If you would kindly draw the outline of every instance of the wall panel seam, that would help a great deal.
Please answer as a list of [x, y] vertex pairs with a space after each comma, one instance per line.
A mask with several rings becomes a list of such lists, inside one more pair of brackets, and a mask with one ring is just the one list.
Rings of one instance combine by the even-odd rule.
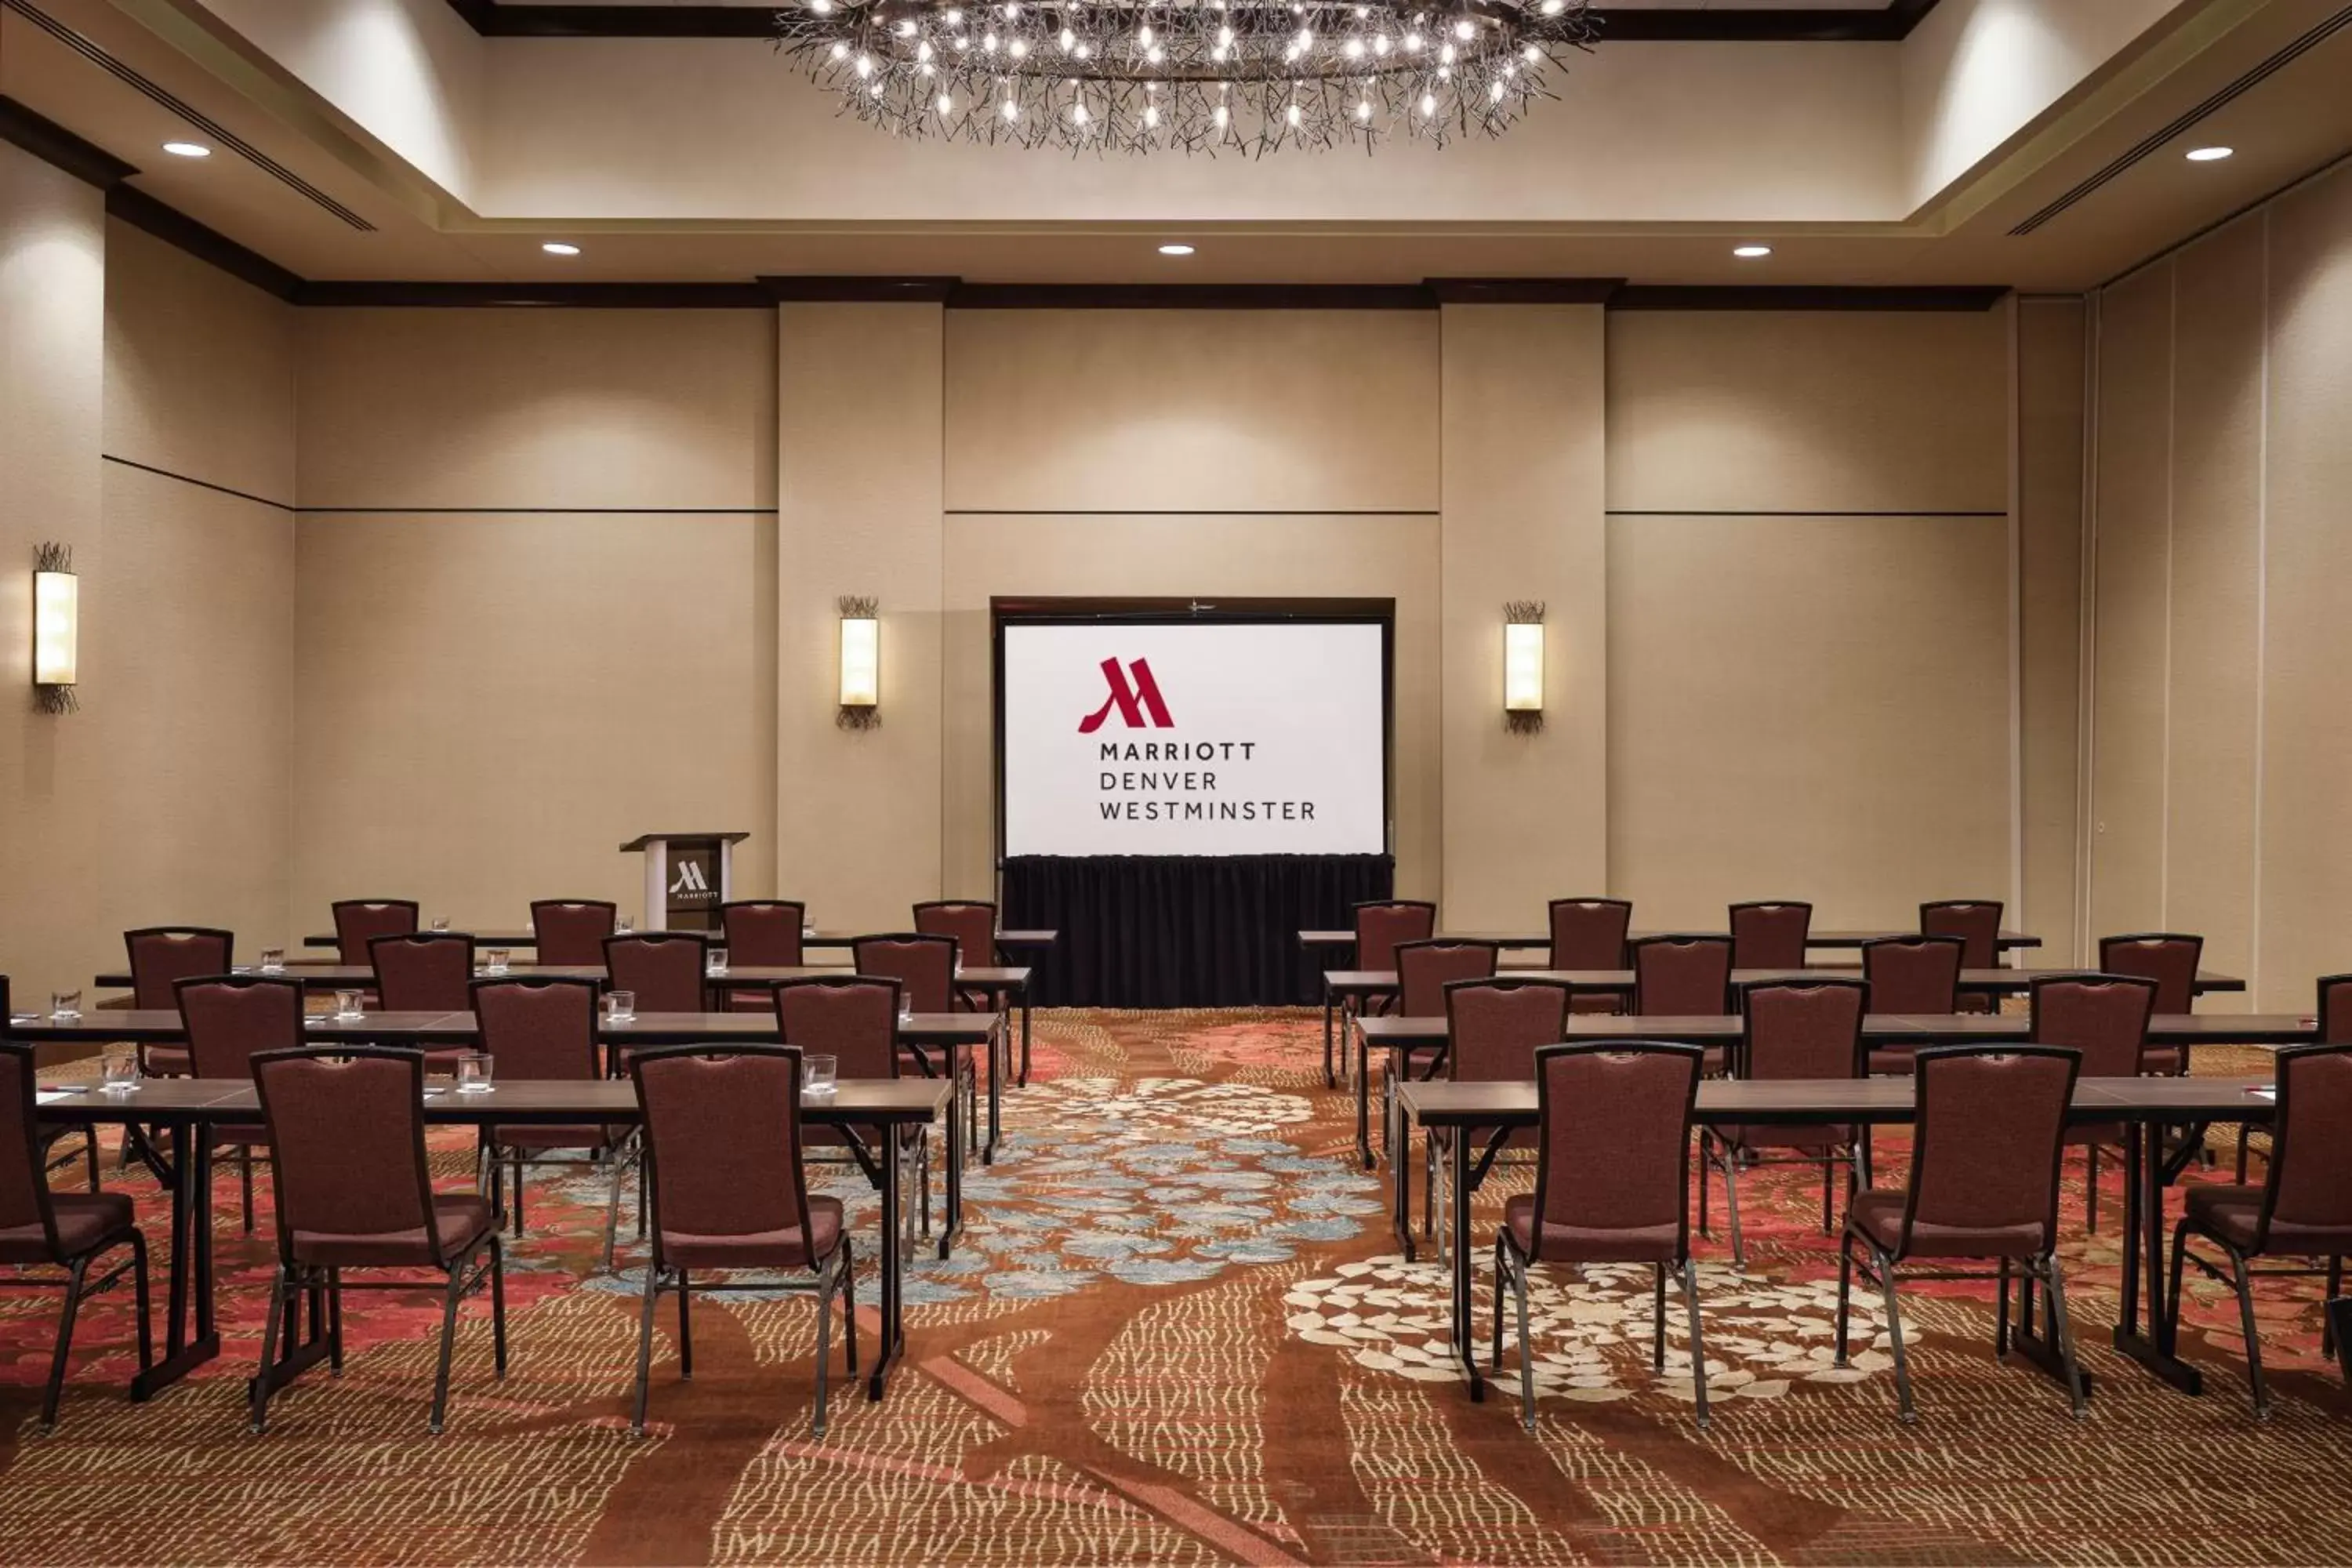
[[2078, 549], [2078, 714], [2075, 894], [2074, 948], [2076, 958], [2086, 952], [2092, 924], [2097, 824], [2095, 805], [2096, 731], [2096, 628], [2099, 599], [2095, 590], [2100, 512], [2098, 486], [2103, 396], [2103, 338], [2105, 291], [2094, 296], [2089, 314], [2084, 369], [2085, 408], [2081, 535]]
[[2024, 904], [2024, 731], [2022, 681], [2022, 413], [2021, 317], [2014, 300], [2009, 306], [2007, 325], [2010, 393], [2008, 415], [2009, 468], [2008, 559], [2010, 777], [2010, 906], [2021, 911]]
[[2160, 743], [2158, 871], [2159, 875], [2158, 929], [2170, 929], [2169, 893], [2172, 818], [2172, 727], [2174, 687], [2174, 557], [2178, 490], [2178, 312], [2179, 267], [2170, 267], [2168, 277], [2167, 398], [2165, 479], [2164, 628]]
[[2249, 984], [2255, 1006], [2263, 1002], [2263, 846], [2266, 734], [2268, 451], [2272, 339], [2271, 292], [2272, 207], [2262, 212], [2261, 317], [2261, 383], [2258, 401], [2252, 790], [2251, 816], [2251, 868]]

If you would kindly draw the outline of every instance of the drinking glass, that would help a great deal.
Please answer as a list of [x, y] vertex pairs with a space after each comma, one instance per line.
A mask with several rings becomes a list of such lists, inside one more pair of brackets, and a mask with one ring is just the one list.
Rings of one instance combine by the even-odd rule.
[[604, 998], [604, 1017], [608, 1024], [625, 1024], [635, 1021], [635, 996], [633, 991], [614, 990], [607, 993]]
[[53, 1018], [62, 1020], [80, 1017], [81, 991], [77, 989], [72, 991], [56, 992], [51, 993], [51, 1015]]
[[457, 1089], [460, 1093], [486, 1093], [492, 1089], [493, 1058], [490, 1053], [477, 1051], [462, 1055], [457, 1061]]
[[633, 934], [635, 931], [634, 918], [626, 915], [616, 915], [614, 931], [615, 935], [625, 935]]
[[813, 1100], [831, 1099], [835, 1093], [837, 1085], [837, 1058], [832, 1054], [810, 1054], [803, 1057], [803, 1098]]
[[262, 973], [271, 974], [283, 973], [285, 966], [285, 953], [283, 949], [262, 949], [259, 957], [259, 969]]
[[510, 951], [504, 948], [491, 948], [485, 951], [485, 963], [486, 973], [492, 975], [501, 975], [510, 973]]
[[364, 993], [358, 989], [341, 990], [335, 991], [334, 1016], [339, 1019], [353, 1019], [362, 1016]]
[[708, 957], [708, 973], [714, 975], [723, 975], [729, 972], [729, 952], [724, 946], [709, 948]]
[[102, 1089], [106, 1093], [121, 1094], [133, 1091], [140, 1087], [137, 1057], [131, 1052], [117, 1052], [108, 1055], [103, 1063]]
[[449, 916], [436, 916], [430, 921], [429, 930], [434, 933], [446, 933], [450, 928]]

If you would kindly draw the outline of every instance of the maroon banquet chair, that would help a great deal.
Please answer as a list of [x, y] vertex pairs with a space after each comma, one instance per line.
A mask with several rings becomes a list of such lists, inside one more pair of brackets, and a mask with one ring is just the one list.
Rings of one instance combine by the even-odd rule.
[[[195, 927], [155, 927], [125, 931], [124, 939], [132, 984], [133, 1007], [144, 1010], [171, 1010], [176, 1006], [175, 984], [184, 979], [226, 974], [233, 969], [234, 935], [225, 929]], [[190, 1069], [185, 1042], [142, 1042], [138, 1047], [141, 1071], [152, 1077], [185, 1076]]]
[[[1958, 979], [1965, 963], [1966, 943], [1957, 937], [1923, 935], [1883, 938], [1862, 945], [1863, 974], [1868, 987], [1866, 1012], [1882, 1016], [1950, 1015], [1959, 1011]], [[1873, 1074], [1908, 1075], [1915, 1046], [1885, 1044], [1868, 1052], [1868, 1070]]]
[[[2099, 943], [2100, 973], [2143, 977], [2158, 985], [2154, 1011], [2163, 1016], [2183, 1016], [2194, 1011], [2195, 982], [2201, 961], [2202, 937], [2174, 933], [2139, 933], [2103, 937]], [[2147, 1047], [2143, 1053], [2141, 1071], [2153, 1075], [2179, 1076], [2188, 1071], [2189, 1047], [2184, 1046]]]
[[[1996, 1355], [2009, 1349], [2011, 1274], [2047, 1286], [2052, 1333], [2077, 1419], [2087, 1410], [2069, 1327], [2063, 1274], [2055, 1253], [2062, 1139], [2082, 1057], [2074, 1051], [2042, 1045], [1937, 1047], [1917, 1052], [1916, 1125], [1909, 1181], [1906, 1190], [1864, 1189], [1852, 1199], [1842, 1240], [1835, 1364], [1846, 1366], [1853, 1261], [1860, 1249], [1883, 1289], [1902, 1422], [1916, 1417], [1896, 1292], [1897, 1265], [1915, 1259], [1934, 1261], [1937, 1279], [1990, 1278], [1998, 1281]], [[1991, 1275], [1960, 1274], [1940, 1266], [1954, 1261], [1992, 1261], [1998, 1266]]]
[[857, 974], [893, 979], [901, 985], [905, 1008], [916, 1014], [943, 1014], [960, 1010], [953, 978], [957, 965], [957, 944], [954, 939], [936, 932], [864, 935], [852, 942], [853, 964]]
[[[1766, 1081], [1853, 1079], [1863, 1075], [1864, 1060], [1862, 1029], [1870, 987], [1859, 980], [1822, 980], [1760, 983], [1747, 986], [1742, 998], [1743, 1036], [1735, 1076], [1743, 1080]], [[1862, 1128], [1853, 1125], [1756, 1124], [1699, 1130], [1699, 1229], [1708, 1235], [1710, 1167], [1722, 1173], [1735, 1267], [1745, 1268], [1746, 1258], [1738, 1198], [1738, 1178], [1742, 1168], [1773, 1164], [1819, 1165], [1822, 1178], [1822, 1235], [1834, 1231], [1834, 1178], [1838, 1163], [1847, 1166], [1849, 1195], [1866, 1184], [1867, 1153]]]
[[[303, 988], [300, 981], [278, 976], [231, 975], [179, 982], [174, 993], [191, 1051], [192, 1072], [197, 1079], [243, 1080], [249, 1078], [251, 1058], [263, 1052], [303, 1047]], [[270, 1148], [267, 1127], [258, 1122], [215, 1125], [208, 1135], [211, 1145], [236, 1150], [239, 1172], [243, 1229], [249, 1234], [255, 1228], [252, 1170], [254, 1150]], [[200, 1223], [209, 1224], [209, 1194]]]
[[[1558, 981], [1528, 976], [1501, 975], [1453, 981], [1444, 986], [1448, 1040], [1442, 1062], [1449, 1081], [1526, 1083], [1533, 1079], [1535, 1053], [1539, 1047], [1562, 1042], [1574, 998], [1572, 989]], [[1435, 1212], [1451, 1212], [1445, 1187], [1450, 1179], [1451, 1129], [1428, 1129], [1425, 1166], [1423, 1234], [1433, 1231]], [[1522, 1151], [1536, 1146], [1535, 1130], [1512, 1133], [1505, 1148]], [[1450, 1229], [1439, 1237], [1441, 1258], [1451, 1243]]]
[[632, 1433], [642, 1437], [646, 1421], [655, 1312], [662, 1292], [675, 1291], [679, 1300], [677, 1340], [681, 1381], [692, 1375], [689, 1302], [693, 1270], [807, 1270], [806, 1283], [702, 1284], [699, 1289], [751, 1291], [814, 1289], [818, 1299], [814, 1436], [825, 1436], [833, 1301], [842, 1296], [849, 1373], [857, 1370], [853, 1248], [839, 1199], [808, 1191], [801, 1109], [802, 1051], [792, 1046], [712, 1047], [688, 1045], [636, 1050], [628, 1060], [642, 1111], [651, 1191], [653, 1255], [646, 1275]]
[[[730, 968], [782, 968], [802, 966], [804, 963], [805, 905], [794, 900], [733, 900], [719, 906], [720, 939], [728, 952]], [[732, 989], [724, 994], [728, 1010], [770, 1011], [773, 1004], [767, 987]]]
[[685, 931], [649, 931], [611, 936], [603, 943], [608, 989], [633, 993], [637, 1014], [698, 1014], [707, 1011], [709, 942], [704, 933]]
[[1529, 1270], [1535, 1264], [1650, 1264], [1654, 1269], [1654, 1370], [1664, 1371], [1664, 1286], [1669, 1268], [1677, 1272], [1687, 1316], [1696, 1422], [1703, 1430], [1709, 1421], [1704, 1347], [1696, 1279], [1688, 1244], [1689, 1133], [1704, 1054], [1695, 1046], [1628, 1040], [1547, 1046], [1534, 1053], [1540, 1123], [1534, 1193], [1507, 1199], [1496, 1239], [1492, 1366], [1501, 1371], [1506, 1285], [1517, 1307], [1522, 1392], [1522, 1425], [1534, 1430], [1535, 1397], [1528, 1317]]
[[[1000, 962], [996, 944], [997, 908], [993, 903], [975, 900], [937, 900], [915, 903], [912, 908], [914, 929], [918, 933], [950, 936], [957, 943], [956, 969], [993, 967]], [[983, 1009], [979, 999], [982, 994], [965, 991], [966, 1005], [973, 1010], [994, 1010], [1002, 999], [990, 995], [990, 1006]]]
[[535, 900], [530, 906], [537, 962], [543, 964], [597, 965], [604, 960], [603, 942], [616, 931], [617, 908], [612, 901], [578, 900]]
[[[1964, 943], [1963, 969], [1990, 969], [2001, 965], [2000, 936], [2005, 905], [2000, 900], [1948, 900], [1924, 902], [1919, 909], [1919, 931], [1922, 935], [1956, 937]], [[1998, 996], [1981, 990], [1964, 990], [1960, 995], [1958, 1011], [1988, 1014], [1998, 1011]]]
[[[0, 1264], [21, 1269], [50, 1266], [67, 1270], [63, 1280], [22, 1276], [10, 1283], [26, 1286], [62, 1285], [64, 1296], [39, 1420], [44, 1434], [56, 1426], [75, 1323], [81, 1302], [113, 1285], [126, 1270], [132, 1273], [141, 1373], [153, 1366], [147, 1253], [128, 1194], [93, 1190], [85, 1194], [52, 1193], [47, 1184], [46, 1131], [37, 1111], [35, 1045], [0, 1040]], [[129, 1259], [91, 1281], [90, 1267], [102, 1255], [121, 1246], [130, 1248]]]
[[[469, 1009], [477, 945], [472, 935], [452, 932], [409, 933], [376, 937], [369, 942], [369, 957], [375, 977], [374, 988], [380, 1007], [386, 1012], [458, 1013]], [[425, 1049], [428, 1070], [451, 1075], [470, 1047], [441, 1047]]]
[[[2315, 1044], [2352, 1044], [2352, 973], [2323, 976], [2316, 984], [2316, 1000], [2314, 1013]], [[2251, 1134], [2260, 1130], [2248, 1125], [2240, 1126], [2234, 1181], [2242, 1185], [2247, 1180]]]
[[[491, 1058], [495, 1081], [594, 1081], [602, 1077], [596, 1032], [598, 984], [584, 978], [529, 975], [477, 980], [470, 986], [470, 1006], [477, 1021], [478, 1045]], [[608, 1190], [603, 1268], [613, 1272], [620, 1197], [625, 1173], [635, 1163], [637, 1144], [634, 1127], [623, 1124], [493, 1125], [485, 1131], [484, 1149], [489, 1180], [485, 1184], [494, 1206], [503, 1206], [515, 1237], [525, 1233], [525, 1172], [532, 1169], [587, 1167], [605, 1173]], [[502, 1194], [502, 1172], [511, 1175], [511, 1197]]]
[[[1633, 909], [1628, 900], [1610, 899], [1558, 899], [1549, 904], [1549, 947], [1546, 967], [1555, 971], [1622, 971], [1630, 966], [1626, 950]], [[1612, 1014], [1622, 1011], [1622, 1001], [1612, 994], [1586, 992], [1570, 995], [1571, 1012]]]
[[[771, 993], [781, 1041], [808, 1054], [832, 1054], [839, 1079], [896, 1079], [910, 1058], [924, 1077], [937, 1076], [920, 1054], [902, 1052], [898, 1037], [902, 989], [897, 981], [874, 976], [839, 973], [782, 982]], [[920, 1193], [920, 1232], [928, 1236], [930, 1226], [929, 1127], [911, 1129], [911, 1141], [896, 1129], [869, 1126], [853, 1129], [811, 1126], [802, 1129], [804, 1147], [818, 1163], [863, 1166], [854, 1152], [858, 1145], [899, 1162], [903, 1185]], [[914, 1210], [907, 1210], [911, 1238]]]
[[414, 934], [419, 928], [418, 903], [406, 900], [348, 900], [331, 905], [341, 963], [356, 966], [371, 963], [370, 943], [379, 936]]
[[1784, 900], [1761, 900], [1730, 904], [1727, 915], [1734, 953], [1733, 967], [1740, 969], [1795, 969], [1806, 966], [1812, 905], [1805, 902]]
[[[1635, 939], [1628, 944], [1634, 984], [1633, 1012], [1643, 1016], [1723, 1016], [1732, 1014], [1733, 941], [1722, 936], [1666, 934]], [[1704, 1049], [1706, 1070], [1710, 1076], [1723, 1072], [1728, 1064], [1728, 1051], [1712, 1046]]]
[[[2130, 1078], [2138, 1076], [2158, 991], [2155, 982], [2137, 976], [2096, 974], [2045, 976], [2033, 982], [2031, 993], [2031, 1037], [2034, 1044], [2072, 1049], [2079, 1055], [2082, 1077]], [[2123, 1147], [2128, 1131], [2120, 1123], [2072, 1124], [2063, 1131], [2063, 1147], [2084, 1147], [2087, 1161], [2086, 1227], [2095, 1235], [2098, 1216], [2100, 1150]]]
[[442, 1290], [445, 1302], [428, 1430], [443, 1431], [459, 1302], [487, 1281], [491, 1295], [495, 1374], [503, 1380], [507, 1366], [502, 1257], [497, 1212], [481, 1194], [437, 1194], [433, 1190], [423, 1115], [425, 1055], [414, 1050], [370, 1045], [260, 1052], [249, 1063], [271, 1143], [278, 1254], [257, 1374], [249, 1384], [250, 1431], [266, 1432], [268, 1399], [289, 1374], [279, 1370], [278, 1345], [292, 1347], [301, 1295], [324, 1302], [330, 1363], [339, 1373], [342, 1363], [341, 1297], [347, 1269], [430, 1268], [445, 1273], [446, 1283], [393, 1281], [365, 1287], [383, 1290]]
[[[1400, 942], [1395, 948], [1391, 961], [1399, 979], [1396, 994], [1399, 1016], [1431, 1017], [1445, 1016], [1447, 987], [1455, 981], [1490, 979], [1496, 972], [1499, 950], [1494, 942], [1466, 939], [1437, 938]], [[1398, 1073], [1383, 1073], [1381, 1097], [1383, 1141], [1396, 1157], [1402, 1157], [1402, 1123], [1395, 1086], [1401, 1078], [1413, 1077], [1416, 1058], [1425, 1054], [1431, 1058], [1423, 1079], [1433, 1074], [1446, 1049], [1443, 1043], [1407, 1047], [1391, 1052], [1388, 1059], [1398, 1066]]]
[[[2193, 1261], [2204, 1275], [2233, 1284], [2240, 1308], [2250, 1387], [2256, 1420], [2268, 1420], [2272, 1406], [2263, 1374], [2250, 1280], [2257, 1276], [2325, 1276], [2329, 1300], [2342, 1297], [2344, 1255], [2352, 1252], [2352, 1163], [2345, 1153], [2352, 1140], [2352, 1043], [2296, 1047], [2276, 1054], [2276, 1105], [2267, 1179], [2262, 1186], [2195, 1183], [2186, 1187], [2186, 1210], [2175, 1231], [2168, 1309], [2172, 1334], [2177, 1335], [2182, 1301], [2184, 1265]], [[2254, 1270], [2251, 1260], [2272, 1257], [2324, 1258], [2321, 1268]], [[2230, 1264], [2228, 1273], [2190, 1250], [2191, 1238], [2219, 1247]], [[2333, 1314], [2324, 1314], [2320, 1353], [2325, 1358], [2335, 1352]]]

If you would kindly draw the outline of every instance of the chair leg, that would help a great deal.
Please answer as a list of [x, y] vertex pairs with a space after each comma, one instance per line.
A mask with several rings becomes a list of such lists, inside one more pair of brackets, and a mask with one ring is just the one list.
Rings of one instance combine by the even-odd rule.
[[150, 1304], [150, 1287], [148, 1249], [143, 1234], [133, 1228], [130, 1237], [133, 1261], [134, 1304], [138, 1318], [137, 1328], [141, 1372], [145, 1373], [152, 1368], [153, 1352]]
[[2071, 1336], [2062, 1269], [2053, 1251], [2043, 1259], [2042, 1267], [2048, 1287], [2050, 1328], [2065, 1374], [2073, 1415], [2079, 1420], [2086, 1415], [2087, 1408], [2078, 1363]]
[[492, 1304], [495, 1375], [501, 1380], [507, 1375], [508, 1350], [504, 1292], [502, 1243], [494, 1228], [489, 1237], [490, 1290]]
[[1904, 1334], [1900, 1320], [1893, 1260], [1874, 1246], [1871, 1249], [1871, 1258], [1882, 1281], [1896, 1382], [1899, 1419], [1906, 1424], [1916, 1422], [1916, 1414], [1913, 1400]]
[[2234, 1180], [2237, 1184], [2245, 1185], [2249, 1163], [2251, 1124], [2242, 1124], [2236, 1141], [2235, 1170]]
[[242, 1203], [242, 1217], [244, 1233], [251, 1235], [255, 1228], [254, 1194], [253, 1190], [251, 1153], [250, 1145], [240, 1145], [238, 1154]]
[[854, 1378], [858, 1369], [856, 1289], [854, 1251], [850, 1238], [845, 1234], [841, 1239], [845, 1336], [847, 1369]]
[[1725, 1155], [1722, 1166], [1725, 1201], [1735, 1267], [1744, 1269], [1746, 1265], [1743, 1237], [1738, 1202], [1738, 1172], [1739, 1162], [1738, 1151], [1727, 1145], [1719, 1145]]
[[1665, 1268], [1663, 1264], [1654, 1265], [1654, 1373], [1663, 1373], [1664, 1365]]
[[1495, 1244], [1493, 1259], [1494, 1287], [1492, 1296], [1490, 1369], [1498, 1374], [1501, 1369], [1504, 1328], [1505, 1246], [1503, 1236], [1498, 1232]]
[[820, 1440], [825, 1436], [833, 1300], [838, 1263], [838, 1249], [835, 1260], [827, 1265], [819, 1286], [815, 1355], [815, 1394], [812, 1435]]
[[1695, 1260], [1685, 1258], [1683, 1262], [1680, 1274], [1687, 1320], [1697, 1426], [1703, 1431], [1709, 1426], [1706, 1364], [1696, 1286]]
[[2229, 1249], [2239, 1302], [2245, 1346], [2249, 1383], [2257, 1421], [2267, 1421], [2273, 1413], [2262, 1366], [2259, 1335], [2254, 1316], [2248, 1264], [2244, 1256], [2233, 1247]]
[[607, 1150], [608, 1177], [608, 1196], [603, 1268], [606, 1274], [614, 1273], [619, 1205], [623, 1180], [625, 1171], [622, 1146], [615, 1145]]
[[340, 1268], [327, 1270], [327, 1293], [331, 1376], [341, 1377], [343, 1367], [344, 1348], [343, 1342]]
[[1712, 1160], [1710, 1154], [1713, 1144], [1712, 1134], [1702, 1127], [1699, 1137], [1698, 1178], [1698, 1231], [1703, 1237], [1711, 1237], [1710, 1216], [1710, 1186]]
[[[2332, 1302], [2341, 1298], [2344, 1259], [2341, 1255], [2330, 1256], [2326, 1281], [2326, 1300]], [[2321, 1355], [2325, 1358], [2332, 1356], [2335, 1350], [2335, 1314], [2323, 1309], [2322, 1324]]]
[[2006, 1355], [2010, 1342], [2010, 1319], [2011, 1297], [2011, 1262], [2006, 1257], [1998, 1260], [1996, 1337], [1995, 1341], [1997, 1360]]
[[1853, 1235], [1848, 1231], [1840, 1237], [1840, 1266], [1835, 1341], [1834, 1365], [1842, 1369], [1848, 1365], [1847, 1347], [1850, 1332], [1852, 1283], [1853, 1279]]
[[677, 1271], [676, 1287], [678, 1301], [678, 1342], [680, 1378], [682, 1382], [692, 1380], [692, 1361], [689, 1300], [690, 1297], [688, 1271], [681, 1268]]
[[454, 1351], [454, 1341], [457, 1309], [464, 1285], [464, 1265], [460, 1262], [452, 1266], [445, 1296], [444, 1316], [432, 1405], [428, 1421], [429, 1432], [437, 1436], [444, 1431], [447, 1393]]
[[658, 1293], [658, 1269], [650, 1258], [646, 1265], [646, 1277], [641, 1312], [640, 1333], [632, 1430], [633, 1436], [642, 1438], [644, 1435], [647, 1410], [652, 1340]]
[[40, 1422], [44, 1434], [55, 1428], [69, 1352], [69, 1349], [89, 1259], [87, 1254], [70, 1265], [49, 1376], [46, 1387]]
[[2087, 1186], [2086, 1193], [2086, 1226], [2089, 1233], [2096, 1235], [2098, 1228], [2099, 1183], [2099, 1149], [2095, 1143], [2086, 1147]]
[[1836, 1162], [1833, 1156], [1824, 1156], [1822, 1163], [1822, 1234], [1826, 1237], [1832, 1233], [1834, 1214], [1834, 1180]]
[[98, 1134], [94, 1124], [84, 1124], [80, 1131], [83, 1138], [88, 1190], [94, 1194], [100, 1190], [100, 1174]]
[[265, 1433], [267, 1406], [270, 1391], [269, 1373], [275, 1362], [281, 1318], [287, 1310], [290, 1284], [290, 1268], [282, 1261], [276, 1269], [266, 1321], [258, 1370], [251, 1384], [248, 1432], [256, 1436]]

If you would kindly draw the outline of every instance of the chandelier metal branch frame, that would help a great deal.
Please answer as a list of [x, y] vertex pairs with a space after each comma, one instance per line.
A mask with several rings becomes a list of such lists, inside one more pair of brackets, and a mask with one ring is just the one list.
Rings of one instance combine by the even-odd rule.
[[1442, 146], [1460, 137], [1502, 135], [1549, 90], [1548, 77], [1595, 41], [1599, 26], [1585, 0], [1389, 0], [1362, 4], [1313, 0], [801, 0], [776, 15], [779, 45], [822, 86], [840, 93], [845, 111], [898, 135], [1085, 152], [1269, 153], [1286, 148], [1371, 147], [1399, 135]]

